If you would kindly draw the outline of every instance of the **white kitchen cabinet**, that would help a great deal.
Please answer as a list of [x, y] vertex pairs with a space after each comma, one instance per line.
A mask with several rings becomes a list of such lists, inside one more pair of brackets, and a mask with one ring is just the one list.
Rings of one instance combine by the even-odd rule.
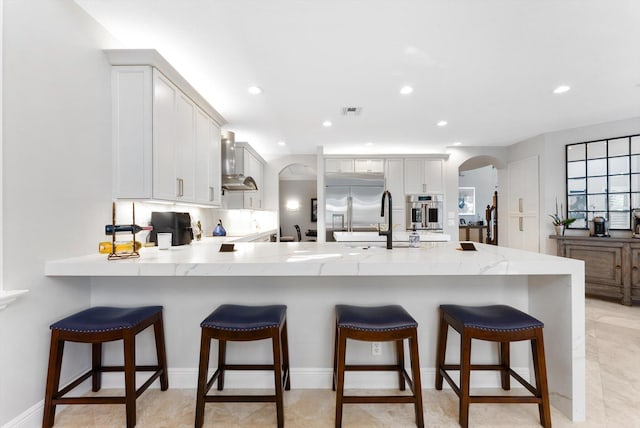
[[221, 150], [220, 144], [221, 140], [220, 127], [208, 116], [199, 107], [196, 111], [196, 154], [195, 175], [196, 183], [199, 183], [196, 188], [196, 202], [202, 204], [221, 205], [221, 176], [218, 172], [221, 168], [220, 162]]
[[359, 173], [384, 173], [384, 159], [354, 159], [354, 172]]
[[539, 169], [537, 156], [532, 156], [521, 160], [509, 162], [507, 170], [508, 175], [507, 188], [508, 226], [508, 247], [538, 252], [540, 239], [539, 234]]
[[414, 158], [405, 158], [404, 190], [406, 194], [437, 193], [444, 193], [444, 159], [423, 158], [418, 157]]
[[205, 204], [215, 206], [220, 205], [219, 189], [221, 176], [219, 146], [219, 132], [224, 120], [157, 52], [146, 50], [115, 50], [106, 52], [112, 64], [113, 120], [113, 180], [114, 198], [159, 200], [177, 202]]
[[350, 158], [325, 158], [325, 173], [354, 173], [354, 159]]
[[393, 214], [393, 223], [398, 225], [394, 231], [404, 231], [406, 228], [405, 224], [406, 224], [405, 212], [406, 202], [404, 188], [404, 159], [387, 159], [385, 162], [385, 190], [388, 190], [392, 194]]

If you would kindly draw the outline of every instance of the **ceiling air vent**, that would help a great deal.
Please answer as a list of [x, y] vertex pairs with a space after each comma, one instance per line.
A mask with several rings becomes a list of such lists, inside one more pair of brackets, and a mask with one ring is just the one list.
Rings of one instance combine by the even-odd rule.
[[343, 107], [342, 110], [342, 114], [345, 116], [357, 116], [361, 114], [362, 108], [363, 107]]

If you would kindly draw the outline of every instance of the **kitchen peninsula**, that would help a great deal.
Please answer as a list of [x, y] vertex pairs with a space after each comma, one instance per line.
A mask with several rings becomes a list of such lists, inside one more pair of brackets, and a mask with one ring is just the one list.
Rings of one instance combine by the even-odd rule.
[[[219, 244], [204, 241], [163, 251], [147, 247], [136, 260], [107, 261], [104, 256], [94, 255], [46, 262], [46, 275], [53, 277], [88, 277], [92, 305], [127, 305], [160, 304], [164, 306], [168, 356], [172, 388], [194, 388], [199, 342], [199, 323], [216, 306], [223, 303], [261, 304], [282, 303], [288, 306], [289, 338], [292, 388], [330, 388], [333, 340], [333, 308], [336, 303], [369, 305], [385, 303], [400, 303], [418, 320], [423, 384], [425, 388], [433, 387], [438, 305], [444, 303], [475, 305], [490, 304], [508, 304], [528, 312], [545, 323], [545, 344], [552, 404], [574, 421], [585, 420], [585, 357], [584, 264], [580, 261], [476, 243], [477, 251], [459, 251], [457, 242], [422, 242], [420, 248], [396, 248], [392, 250], [349, 243], [236, 243], [234, 252], [218, 252]], [[229, 353], [253, 363], [270, 354], [266, 343], [229, 345]], [[390, 388], [395, 384], [392, 376], [353, 373], [350, 387]], [[355, 342], [353, 358], [363, 361], [391, 359], [393, 347], [383, 343], [383, 356], [373, 357], [365, 343]], [[528, 343], [522, 342], [512, 346], [512, 366], [528, 376]], [[240, 387], [268, 387], [270, 378], [265, 377], [229, 376], [230, 385]], [[494, 347], [487, 343], [474, 345], [474, 359], [497, 361]], [[499, 384], [497, 375], [490, 373], [472, 378], [474, 387], [491, 387]], [[118, 360], [120, 348], [108, 348], [108, 357]], [[458, 347], [457, 335], [452, 335], [450, 346]], [[140, 358], [147, 356], [141, 348]]]

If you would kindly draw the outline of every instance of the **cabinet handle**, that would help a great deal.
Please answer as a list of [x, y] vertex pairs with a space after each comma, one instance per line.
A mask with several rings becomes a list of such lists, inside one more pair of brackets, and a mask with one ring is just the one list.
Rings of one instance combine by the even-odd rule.
[[214, 190], [213, 187], [209, 187], [209, 201], [213, 201], [214, 199], [213, 194]]
[[182, 195], [182, 179], [180, 178], [176, 178], [177, 182], [177, 197], [181, 197]]
[[426, 185], [424, 182], [422, 185], [423, 192], [426, 192]]
[[519, 198], [518, 201], [518, 209], [521, 214], [523, 211], [523, 198]]
[[519, 231], [523, 232], [524, 231], [523, 222], [523, 217], [519, 217]]

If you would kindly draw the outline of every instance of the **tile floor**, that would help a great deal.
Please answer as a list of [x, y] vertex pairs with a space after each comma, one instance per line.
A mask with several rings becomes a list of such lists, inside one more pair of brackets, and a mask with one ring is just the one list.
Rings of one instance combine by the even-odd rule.
[[[552, 420], [554, 428], [569, 427], [599, 428], [626, 427], [640, 427], [640, 307], [628, 307], [615, 303], [587, 298], [586, 310], [587, 354], [587, 421], [583, 423], [571, 423], [564, 415], [552, 408]], [[173, 390], [166, 391], [148, 390], [138, 399], [137, 428], [167, 428], [192, 427], [194, 420], [195, 390]], [[285, 426], [292, 428], [325, 428], [334, 426], [334, 392], [327, 390], [292, 390], [285, 395]], [[274, 404], [244, 403], [240, 404], [210, 404], [206, 406], [205, 427], [275, 427], [275, 408]], [[408, 405], [347, 405], [344, 410], [343, 427], [365, 428], [400, 427], [415, 427], [412, 406]], [[472, 427], [539, 427], [537, 406], [525, 404], [471, 404], [470, 419]], [[57, 415], [55, 427], [125, 427], [124, 406], [120, 405], [69, 406]], [[457, 427], [457, 398], [453, 392], [424, 389], [425, 427]]]

